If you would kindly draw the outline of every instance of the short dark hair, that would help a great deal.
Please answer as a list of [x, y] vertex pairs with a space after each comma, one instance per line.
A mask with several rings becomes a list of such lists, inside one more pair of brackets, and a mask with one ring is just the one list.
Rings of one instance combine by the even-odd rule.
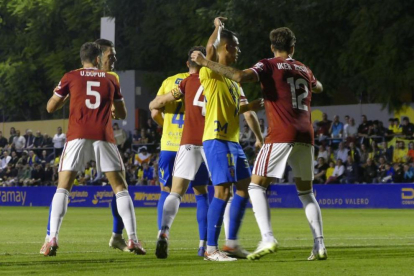
[[102, 52], [105, 52], [108, 48], [112, 48], [115, 47], [114, 43], [112, 41], [105, 39], [104, 39], [100, 38], [102, 39], [98, 39], [94, 42], [100, 46]]
[[405, 117], [401, 120], [406, 121], [408, 122], [409, 120], [409, 118], [407, 117]]
[[296, 41], [296, 38], [294, 34], [289, 28], [285, 27], [280, 27], [282, 28], [278, 28], [271, 31], [269, 36], [270, 38], [271, 44], [276, 50], [289, 52], [290, 48], [295, 45]]
[[86, 42], [81, 46], [80, 53], [80, 58], [82, 62], [93, 62], [95, 58], [99, 56], [101, 53], [100, 46], [97, 44], [93, 42]]
[[191, 54], [195, 51], [199, 51], [203, 53], [203, 55], [206, 55], [206, 48], [202, 46], [193, 46], [188, 52], [188, 58], [189, 66], [192, 67], [201, 67], [195, 63], [195, 62], [191, 60]]
[[234, 37], [238, 36], [236, 34], [236, 33], [230, 30], [226, 29], [222, 29], [222, 31], [220, 33], [220, 40], [233, 41], [234, 41]]

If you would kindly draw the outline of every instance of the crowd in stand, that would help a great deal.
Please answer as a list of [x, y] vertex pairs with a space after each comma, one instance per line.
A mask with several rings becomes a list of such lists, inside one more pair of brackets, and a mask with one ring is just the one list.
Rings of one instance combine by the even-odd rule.
[[[400, 123], [399, 118], [391, 118], [388, 122], [388, 127], [384, 127], [383, 122], [376, 120], [370, 122], [364, 114], [360, 123], [357, 127], [354, 118], [345, 115], [343, 123], [337, 115], [330, 121], [327, 114], [323, 114], [322, 121], [314, 121], [315, 137], [315, 158], [314, 183], [318, 184], [359, 183], [391, 183], [414, 182], [414, 125], [405, 116]], [[52, 138], [47, 134], [41, 134], [38, 130], [35, 136], [29, 128], [23, 136], [19, 130], [12, 128], [7, 139], [0, 130], [0, 186], [24, 186], [57, 185], [59, 160], [66, 141], [66, 137], [59, 126], [56, 133]], [[122, 156], [125, 167], [126, 178], [129, 185], [157, 185], [158, 173], [158, 161], [161, 135], [162, 130], [150, 119], [144, 127], [129, 134], [116, 123], [113, 126], [115, 140]], [[97, 171], [95, 163], [92, 159], [86, 166], [85, 170], [79, 173], [75, 181], [76, 185], [104, 185], [109, 184], [103, 173]], [[247, 125], [244, 125], [240, 132], [240, 143], [245, 151], [252, 167], [258, 150], [255, 147], [255, 137]], [[268, 134], [264, 119], [259, 119], [263, 138]], [[290, 182], [288, 178], [290, 168], [287, 166], [285, 179], [278, 182]], [[396, 143], [388, 145], [392, 140]]]

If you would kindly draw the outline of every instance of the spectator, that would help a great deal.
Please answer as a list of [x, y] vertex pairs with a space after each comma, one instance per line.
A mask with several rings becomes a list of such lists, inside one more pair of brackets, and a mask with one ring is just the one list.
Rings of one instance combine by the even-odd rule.
[[355, 147], [355, 143], [353, 142], [352, 141], [349, 145], [349, 147], [348, 156], [352, 156], [351, 157], [353, 161], [354, 162], [358, 164], [360, 161], [360, 154], [359, 149]]
[[161, 137], [160, 137], [159, 133], [153, 130], [152, 130], [149, 136], [150, 143], [157, 144], [161, 143], [160, 142]]
[[10, 132], [10, 134], [8, 142], [10, 148], [12, 146], [14, 139], [14, 138], [17, 134], [16, 131], [14, 127], [11, 127], [10, 130], [9, 134]]
[[49, 148], [53, 147], [53, 140], [46, 132], [43, 137], [43, 143], [42, 147], [45, 148]]
[[326, 141], [324, 140], [330, 136], [329, 130], [332, 122], [329, 119], [328, 121], [328, 117], [326, 113], [323, 113], [322, 117], [322, 121], [318, 122], [317, 125], [316, 135], [317, 135], [319, 142]]
[[319, 147], [318, 154], [316, 159], [319, 159], [321, 157], [325, 159], [323, 160], [328, 160], [328, 151], [327, 153], [326, 148], [324, 144], [321, 144]]
[[380, 149], [375, 141], [372, 141], [371, 144], [371, 148], [369, 150], [369, 159], [371, 159], [376, 162], [378, 162], [379, 158], [381, 155], [381, 149]]
[[335, 147], [336, 148], [339, 143], [340, 142], [342, 141], [343, 131], [343, 127], [344, 129], [343, 123], [339, 121], [339, 116], [335, 114], [334, 119], [330, 127], [329, 131], [331, 138], [341, 138], [339, 139], [335, 139], [331, 140], [332, 143]]
[[17, 155], [16, 151], [12, 151], [11, 154], [11, 159], [9, 163], [10, 163], [14, 166], [12, 167], [16, 167], [17, 162], [18, 164], [19, 158]]
[[264, 138], [267, 136], [267, 132], [268, 130], [266, 124], [265, 126], [265, 122], [264, 119], [259, 119], [259, 123], [263, 139]]
[[4, 170], [6, 170], [6, 169], [8, 165], [8, 164], [11, 160], [12, 159], [7, 150], [4, 150], [3, 153], [3, 157], [0, 161], [0, 172]]
[[134, 133], [132, 137], [132, 141], [133, 145], [139, 144], [139, 143], [141, 136], [138, 129], [136, 129], [135, 128]]
[[346, 160], [348, 155], [348, 151], [349, 151], [346, 147], [345, 149], [344, 142], [340, 142], [338, 145], [338, 150], [336, 151], [335, 158], [336, 156], [335, 160], [339, 159], [344, 160]]
[[147, 133], [151, 133], [153, 131], [157, 132], [155, 131], [157, 131], [157, 127], [158, 127], [154, 122], [152, 119], [148, 119], [147, 121], [147, 125], [146, 130], [147, 128]]
[[28, 180], [27, 185], [33, 186], [37, 186], [42, 185], [43, 177], [44, 179], [44, 174], [42, 166], [39, 164], [34, 164], [34, 168], [31, 172], [31, 176], [29, 182]]
[[377, 170], [377, 175], [378, 177], [377, 182], [382, 182], [382, 178], [383, 180], [387, 175], [387, 169], [388, 171], [386, 164], [386, 160], [382, 155], [379, 159]]
[[13, 139], [13, 146], [16, 151], [16, 153], [20, 156], [21, 156], [24, 148], [25, 147], [26, 139], [21, 135], [20, 130], [16, 130], [16, 134]]
[[370, 125], [369, 126], [368, 135], [370, 138], [372, 140], [378, 143], [384, 141], [385, 131], [383, 127], [380, 124], [378, 120], [374, 120], [372, 124]]
[[316, 184], [322, 184], [326, 182], [326, 174], [328, 167], [329, 166], [325, 163], [325, 159], [323, 157], [319, 157], [321, 158], [318, 158], [318, 164], [315, 166], [314, 171], [314, 179], [313, 183]]
[[366, 145], [365, 144], [361, 144], [360, 153], [360, 158], [359, 163], [362, 165], [366, 164], [367, 161], [369, 157], [369, 150], [368, 150]]
[[335, 167], [335, 163], [332, 161], [330, 161], [329, 164], [329, 166], [327, 170], [326, 169], [326, 174], [325, 179], [328, 179], [333, 175]]
[[344, 172], [345, 169], [341, 159], [338, 159], [332, 175], [332, 176], [329, 177], [325, 183], [325, 184], [338, 183], [339, 183], [343, 176]]
[[8, 186], [16, 186], [17, 182], [17, 170], [11, 165], [13, 164], [8, 164], [7, 168], [4, 171], [4, 173], [2, 173], [3, 185]]
[[8, 144], [8, 142], [6, 138], [4, 137], [3, 136], [2, 131], [0, 131], [0, 150], [4, 149], [2, 148], [7, 148]]
[[331, 146], [327, 146], [326, 149], [327, 153], [327, 157], [326, 162], [328, 162], [332, 160], [333, 161], [337, 160], [335, 158], [335, 156], [334, 151], [332, 147]]
[[402, 134], [402, 125], [401, 127], [400, 122], [398, 118], [394, 118], [393, 123], [392, 130], [395, 135], [400, 136], [398, 135]]
[[43, 185], [48, 186], [52, 186], [53, 184], [53, 169], [50, 164], [51, 163], [46, 163], [44, 169], [41, 165], [41, 170], [43, 170]]
[[21, 186], [27, 186], [27, 182], [30, 180], [31, 172], [29, 165], [23, 165], [22, 163], [18, 163], [17, 166], [18, 173], [17, 175], [18, 181], [18, 185]]
[[28, 129], [26, 132], [25, 140], [26, 138], [25, 144], [25, 148], [28, 149], [33, 148], [34, 146], [35, 137], [34, 137], [31, 129]]
[[119, 126], [116, 122], [113, 126], [114, 137], [116, 141], [117, 146], [120, 151], [124, 152], [125, 145], [128, 137], [126, 131], [119, 127]]
[[381, 182], [384, 183], [390, 183], [392, 182], [395, 171], [391, 164], [390, 163], [386, 163], [385, 166], [385, 177], [381, 179]]
[[144, 162], [142, 166], [143, 168], [143, 185], [148, 185], [153, 179], [153, 168], [148, 165], [148, 163]]
[[38, 162], [39, 162], [44, 165], [51, 162], [51, 157], [49, 156], [48, 155], [46, 150], [42, 150], [41, 154], [42, 155], [38, 156]]
[[403, 167], [404, 173], [404, 182], [413, 182], [414, 178], [414, 168], [409, 165], [411, 164], [405, 163]]
[[354, 159], [350, 156], [348, 156], [346, 161], [345, 166], [344, 176], [342, 182], [351, 184], [358, 183], [359, 181], [359, 167], [357, 163], [352, 160]]
[[344, 117], [344, 121], [343, 134], [345, 135], [343, 135], [346, 139], [346, 129], [348, 128], [350, 119], [349, 115], [345, 115]]
[[136, 185], [138, 181], [137, 174], [137, 166], [135, 165], [129, 165], [127, 170], [126, 173], [126, 179], [128, 184], [131, 185]]
[[[44, 137], [42, 136], [40, 131], [38, 131], [40, 130], [36, 131], [36, 134], [35, 139], [33, 145], [34, 148], [39, 148], [43, 147]], [[41, 153], [39, 152], [38, 152], [39, 154]]]
[[397, 163], [394, 164], [394, 169], [393, 182], [396, 183], [400, 183], [404, 182], [404, 173], [403, 166], [401, 164]]
[[375, 164], [372, 159], [369, 158], [365, 167], [364, 166], [363, 175], [363, 182], [366, 183], [374, 183], [377, 177], [377, 170], [378, 170]]
[[347, 128], [346, 129], [345, 138], [346, 136], [346, 142], [347, 146], [350, 142], [354, 142], [356, 141], [357, 133], [358, 135], [358, 130], [355, 124], [355, 120], [352, 118], [350, 118], [349, 122], [350, 122]]
[[30, 167], [34, 167], [34, 164], [36, 164], [40, 163], [40, 161], [36, 154], [35, 154], [33, 150], [30, 150], [28, 153], [29, 157], [28, 155], [27, 163], [28, 163]]
[[381, 152], [380, 155], [384, 156], [387, 163], [388, 162], [392, 162], [393, 158], [393, 151], [394, 151], [393, 147], [388, 147], [388, 144], [385, 140], [382, 144]]
[[140, 132], [140, 137], [139, 144], [148, 144], [149, 142], [147, 135], [147, 133], [146, 129], [142, 128]]
[[53, 141], [53, 144], [55, 156], [56, 157], [61, 155], [66, 141], [66, 135], [62, 132], [62, 128], [58, 126], [57, 130], [57, 134], [55, 134], [52, 141]]
[[413, 162], [414, 160], [414, 142], [410, 142], [408, 145], [407, 160]]
[[240, 131], [239, 136], [240, 145], [244, 148], [249, 147], [253, 136], [252, 132], [248, 126], [246, 125], [244, 125], [243, 131]]
[[151, 154], [149, 152], [148, 154], [147, 147], [145, 146], [143, 146], [139, 148], [139, 153], [135, 155], [134, 165], [136, 165], [140, 166], [144, 163], [146, 162], [147, 163], [149, 162], [151, 158]]
[[394, 149], [393, 156], [393, 160], [392, 158], [393, 163], [402, 163], [406, 162], [408, 157], [407, 158], [408, 151], [405, 147], [405, 142], [403, 141], [397, 141], [396, 144], [396, 148]]
[[362, 115], [362, 121], [360, 125], [358, 127], [358, 136], [360, 139], [360, 144], [364, 144], [362, 143], [368, 144], [369, 142], [368, 135], [369, 127], [371, 123], [369, 122], [368, 121], [366, 115]]
[[414, 124], [410, 123], [409, 119], [408, 117], [404, 117], [402, 121], [402, 133], [405, 137], [407, 139], [412, 139], [414, 136]]

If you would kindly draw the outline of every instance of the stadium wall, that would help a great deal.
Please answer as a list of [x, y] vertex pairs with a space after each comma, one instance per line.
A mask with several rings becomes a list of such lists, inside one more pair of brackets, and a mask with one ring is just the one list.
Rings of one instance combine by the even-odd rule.
[[[368, 184], [364, 185], [342, 184], [335, 185], [315, 185], [314, 190], [319, 204], [324, 208], [361, 208], [370, 209], [375, 208], [398, 209], [414, 209], [414, 184]], [[49, 206], [57, 187], [0, 187], [0, 206]], [[74, 207], [108, 207], [113, 197], [113, 193], [110, 186], [99, 187], [93, 186], [75, 186], [70, 194], [69, 201], [69, 206]], [[272, 185], [268, 191], [269, 203], [272, 208], [303, 208], [299, 199], [294, 185]], [[160, 194], [160, 190], [158, 186], [130, 186], [129, 191], [133, 200], [135, 207], [156, 207]], [[196, 207], [196, 200], [191, 188], [182, 200], [181, 207]], [[213, 187], [209, 187], [210, 198], [213, 194]]]

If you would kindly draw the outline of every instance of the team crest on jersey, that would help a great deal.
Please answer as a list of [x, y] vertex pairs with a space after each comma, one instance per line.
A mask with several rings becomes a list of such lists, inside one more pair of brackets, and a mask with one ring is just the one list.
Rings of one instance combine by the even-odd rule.
[[185, 148], [188, 152], [189, 151], [191, 150], [191, 145], [186, 145]]
[[179, 85], [183, 79], [181, 78], [177, 78], [175, 82], [176, 85]]

